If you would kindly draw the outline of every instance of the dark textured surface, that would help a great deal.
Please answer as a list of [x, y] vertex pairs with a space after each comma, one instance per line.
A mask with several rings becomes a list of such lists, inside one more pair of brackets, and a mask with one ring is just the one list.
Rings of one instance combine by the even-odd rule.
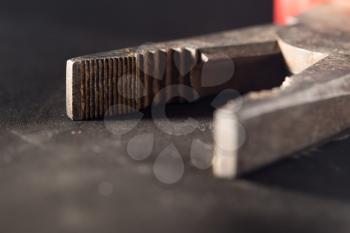
[[[122, 138], [117, 137], [107, 130], [103, 122], [72, 122], [66, 117], [65, 110], [64, 62], [67, 58], [82, 54], [135, 45], [146, 39], [141, 36], [126, 36], [81, 28], [73, 25], [61, 25], [39, 20], [34, 21], [18, 18], [0, 17], [0, 98], [0, 146], [0, 232], [95, 232], [273, 232], [332, 232], [348, 232], [350, 211], [348, 178], [350, 166], [349, 151], [349, 140], [338, 141], [316, 150], [301, 154], [294, 158], [234, 182], [228, 182], [214, 179], [209, 171], [198, 170], [189, 164], [189, 139], [199, 138], [210, 143], [210, 124], [212, 111], [205, 102], [183, 107], [173, 106], [172, 115], [177, 119], [189, 114], [200, 120], [200, 129], [186, 138], [166, 136], [155, 130], [154, 125], [147, 116], [136, 130]], [[152, 170], [155, 158], [164, 147], [171, 143], [175, 144], [185, 159], [185, 175], [177, 185], [164, 185], [155, 179]], [[145, 161], [135, 162], [124, 152], [129, 138], [140, 133], [155, 133], [157, 139], [152, 156]], [[103, 191], [105, 185], [112, 188], [112, 192]], [[22, 12], [30, 16], [31, 7], [27, 12], [24, 6]], [[132, 119], [119, 125], [132, 124]]]

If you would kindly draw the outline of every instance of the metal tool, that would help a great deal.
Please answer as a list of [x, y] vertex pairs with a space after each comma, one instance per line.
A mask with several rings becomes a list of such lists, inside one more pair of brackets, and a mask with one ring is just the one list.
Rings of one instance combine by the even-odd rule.
[[[215, 148], [214, 170], [215, 174], [220, 177], [230, 178], [254, 170], [283, 158], [306, 147], [320, 143], [350, 127], [350, 8], [339, 7], [338, 5], [324, 5], [309, 12], [298, 18], [299, 22], [295, 25], [277, 30], [277, 39], [289, 69], [294, 74], [288, 78], [281, 87], [268, 91], [248, 94], [239, 101], [245, 103], [239, 111], [235, 111], [235, 101], [228, 104], [216, 113], [215, 120]], [[247, 139], [241, 143], [243, 137]]]
[[[111, 115], [128, 113], [149, 107], [153, 103], [158, 103], [176, 95], [189, 99], [191, 95], [198, 95], [202, 97], [215, 94], [228, 88], [234, 88], [245, 94], [250, 91], [273, 88], [280, 85], [284, 79], [283, 59], [275, 38], [275, 26], [261, 26], [235, 31], [226, 32], [183, 40], [145, 45], [138, 47], [113, 51], [71, 59], [67, 63], [67, 112], [69, 117], [74, 120], [85, 120], [102, 118]], [[159, 95], [164, 88], [170, 86], [174, 87], [161, 96]], [[218, 73], [223, 73], [225, 78], [218, 84]], [[236, 74], [227, 75], [234, 69]], [[170, 101], [181, 102], [180, 98]], [[192, 90], [186, 92], [186, 86]], [[203, 74], [203, 66], [205, 66], [205, 74]], [[265, 76], [267, 70], [270, 77]]]
[[[123, 114], [139, 110], [164, 101], [181, 102], [189, 97], [214, 95], [226, 89], [235, 89], [246, 95], [240, 99], [229, 103], [215, 114], [215, 143], [214, 172], [218, 177], [230, 178], [259, 168], [289, 155], [294, 152], [327, 139], [350, 126], [349, 94], [350, 90], [350, 23], [349, 10], [333, 5], [324, 5], [298, 18], [299, 23], [288, 27], [262, 26], [176, 41], [155, 44], [103, 53], [71, 59], [67, 63], [67, 115], [74, 120], [89, 120], [117, 114]], [[234, 71], [227, 80], [216, 83], [222, 73], [229, 73], [233, 66]], [[165, 92], [160, 91], [169, 86], [174, 86]], [[172, 98], [177, 95], [184, 98]], [[286, 79], [289, 74], [293, 75]]]

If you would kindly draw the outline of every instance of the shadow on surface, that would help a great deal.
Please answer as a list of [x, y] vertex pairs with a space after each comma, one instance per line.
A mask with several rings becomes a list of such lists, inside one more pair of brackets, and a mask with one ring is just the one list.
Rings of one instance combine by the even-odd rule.
[[314, 196], [346, 201], [350, 201], [350, 187], [349, 183], [350, 173], [350, 158], [349, 154], [350, 148], [350, 130], [346, 131], [332, 141], [322, 146], [313, 148], [299, 153], [290, 158], [245, 176], [244, 179], [270, 186], [274, 186], [282, 189], [305, 193]]

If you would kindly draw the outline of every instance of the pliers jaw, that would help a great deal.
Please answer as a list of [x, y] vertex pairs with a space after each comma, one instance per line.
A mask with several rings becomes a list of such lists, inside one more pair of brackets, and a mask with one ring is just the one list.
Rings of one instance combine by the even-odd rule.
[[[235, 89], [244, 96], [230, 102], [214, 114], [214, 134], [215, 144], [213, 166], [215, 175], [224, 178], [232, 178], [259, 168], [286, 157], [302, 149], [322, 142], [350, 127], [350, 53], [350, 23], [349, 10], [333, 5], [323, 5], [301, 16], [294, 25], [283, 27], [268, 25], [161, 43], [150, 44], [143, 46], [70, 59], [67, 63], [67, 115], [74, 120], [83, 120], [100, 119], [108, 116], [138, 111], [165, 102], [182, 102], [192, 97], [199, 98], [218, 94], [228, 89]], [[237, 110], [238, 103], [244, 103]]]

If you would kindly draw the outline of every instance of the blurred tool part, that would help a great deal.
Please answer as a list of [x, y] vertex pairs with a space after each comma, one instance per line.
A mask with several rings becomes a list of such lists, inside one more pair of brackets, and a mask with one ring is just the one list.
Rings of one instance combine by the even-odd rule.
[[[229, 103], [215, 113], [215, 138], [214, 173], [217, 177], [232, 178], [256, 170], [311, 146], [318, 145], [330, 139], [350, 127], [349, 109], [350, 97], [350, 55], [349, 51], [350, 27], [350, 8], [337, 4], [323, 4], [299, 16], [296, 24], [279, 28], [276, 32], [278, 43], [291, 74], [280, 88], [258, 92], [253, 92]], [[242, 104], [237, 112], [237, 103]], [[230, 131], [227, 127], [232, 127]]]
[[[329, 2], [332, 0], [275, 0], [275, 14], [274, 19], [275, 17], [275, 23], [282, 25], [291, 24], [295, 23], [296, 19], [295, 16], [299, 15], [304, 12], [314, 7], [319, 4]], [[340, 2], [344, 2], [346, 1], [342, 1]], [[348, 0], [346, 0], [347, 3]]]

